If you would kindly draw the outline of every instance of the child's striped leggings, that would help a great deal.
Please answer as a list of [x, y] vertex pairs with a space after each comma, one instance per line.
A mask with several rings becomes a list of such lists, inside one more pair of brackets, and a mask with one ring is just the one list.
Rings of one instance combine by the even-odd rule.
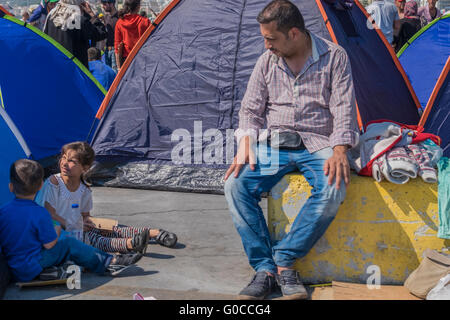
[[111, 252], [128, 253], [129, 251], [127, 248], [127, 238], [133, 238], [134, 235], [141, 232], [145, 230], [149, 231], [151, 229], [148, 227], [121, 227], [115, 226], [111, 232], [107, 233], [102, 232], [98, 229], [94, 229], [88, 232], [85, 232], [85, 242], [96, 248], [101, 250], [105, 252]]

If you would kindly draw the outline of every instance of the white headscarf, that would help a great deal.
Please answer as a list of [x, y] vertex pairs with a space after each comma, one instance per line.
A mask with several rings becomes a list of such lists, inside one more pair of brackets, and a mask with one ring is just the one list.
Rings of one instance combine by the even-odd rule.
[[56, 27], [61, 27], [61, 30], [81, 29], [81, 10], [79, 6], [84, 0], [60, 0], [54, 9], [50, 11], [48, 19], [52, 20]]

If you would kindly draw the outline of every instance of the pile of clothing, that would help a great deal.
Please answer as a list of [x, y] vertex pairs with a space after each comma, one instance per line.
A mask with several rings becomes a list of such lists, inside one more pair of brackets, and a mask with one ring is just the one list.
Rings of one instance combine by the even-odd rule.
[[350, 158], [351, 167], [356, 170], [359, 175], [372, 176], [376, 181], [380, 182], [384, 179], [397, 184], [405, 184], [412, 178], [419, 176], [427, 183], [434, 183], [438, 182], [436, 167], [439, 160], [442, 156], [443, 150], [439, 147], [440, 139], [438, 136], [426, 133], [416, 126], [411, 126], [389, 121], [381, 120], [369, 122], [366, 126], [364, 133], [360, 138], [359, 145], [351, 151]]

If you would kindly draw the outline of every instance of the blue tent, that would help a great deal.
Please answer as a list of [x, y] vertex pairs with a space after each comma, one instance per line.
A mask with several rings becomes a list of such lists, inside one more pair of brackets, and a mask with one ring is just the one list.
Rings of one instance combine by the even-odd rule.
[[[257, 59], [265, 50], [256, 17], [268, 1], [173, 0], [162, 12], [133, 49], [104, 100], [97, 116], [100, 122], [93, 139], [93, 144], [99, 164], [94, 176], [97, 183], [113, 186], [190, 191], [221, 192], [223, 187], [223, 175], [234, 153], [228, 152], [230, 132], [238, 127], [238, 114], [250, 75]], [[389, 119], [408, 124], [417, 124], [419, 120], [418, 101], [395, 54], [380, 31], [367, 24], [368, 14], [358, 1], [338, 0], [295, 0], [304, 17], [307, 28], [318, 36], [343, 46], [349, 55], [353, 73], [360, 125], [376, 119]], [[173, 152], [179, 144], [176, 133], [188, 135], [191, 162], [182, 164], [172, 161]], [[219, 148], [212, 148], [219, 153], [215, 163], [206, 163], [204, 155], [210, 152], [211, 145], [223, 143]], [[209, 129], [219, 129], [219, 138], [203, 139]]]
[[417, 32], [401, 49], [398, 53], [399, 59], [406, 72], [417, 95], [422, 109], [426, 107], [431, 94], [448, 58], [450, 54], [450, 13], [435, 20]]
[[33, 159], [39, 160], [59, 153], [61, 146], [69, 142], [77, 140], [86, 140], [94, 122], [95, 115], [107, 91], [98, 83], [84, 66], [69, 52], [52, 39], [35, 28], [0, 11], [0, 62], [1, 60], [0, 84], [4, 108], [22, 134], [32, 153]]
[[434, 88], [423, 115], [421, 122], [426, 132], [432, 133], [439, 136], [441, 139], [441, 147], [446, 157], [450, 157], [450, 56], [449, 56]]
[[13, 198], [13, 196], [8, 187], [9, 177], [9, 171], [11, 164], [15, 162], [16, 160], [29, 157], [31, 153], [27, 145], [20, 132], [1, 105], [0, 106], [0, 150], [3, 150], [0, 153], [0, 206]]

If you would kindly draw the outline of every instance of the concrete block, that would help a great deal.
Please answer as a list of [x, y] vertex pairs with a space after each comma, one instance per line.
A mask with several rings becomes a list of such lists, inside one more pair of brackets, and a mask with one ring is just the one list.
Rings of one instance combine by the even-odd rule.
[[[314, 284], [336, 281], [365, 283], [369, 280], [372, 284], [378, 266], [381, 277], [381, 284], [403, 284], [409, 274], [417, 268], [422, 258], [423, 251], [428, 248], [448, 253], [450, 246], [450, 240], [437, 238], [439, 220], [437, 198], [437, 184], [427, 184], [419, 178], [411, 180], [406, 185], [398, 185], [384, 181], [379, 183], [371, 178], [359, 176], [352, 174], [345, 201], [341, 206], [336, 217], [325, 233], [306, 256], [297, 260], [295, 267], [299, 272], [304, 282]], [[310, 194], [311, 187], [301, 174], [288, 174], [272, 190], [268, 198], [268, 227], [273, 239], [280, 240], [289, 230], [292, 223]]]

